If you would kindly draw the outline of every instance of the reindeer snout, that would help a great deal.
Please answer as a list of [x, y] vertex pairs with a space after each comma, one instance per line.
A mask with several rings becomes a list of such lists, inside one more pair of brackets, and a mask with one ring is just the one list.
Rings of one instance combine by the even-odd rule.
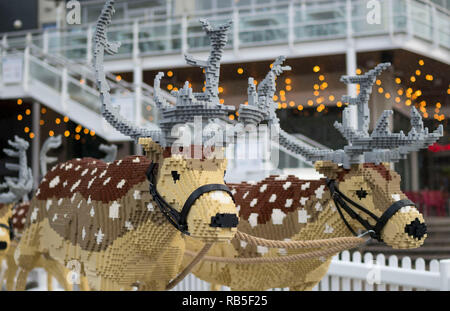
[[4, 250], [7, 249], [8, 245], [9, 244], [5, 241], [0, 241], [0, 250]]
[[215, 215], [217, 216], [212, 216], [211, 218], [211, 222], [210, 226], [213, 227], [230, 228], [237, 227], [238, 223], [238, 218], [236, 214], [224, 213], [219, 213]]
[[420, 240], [427, 232], [427, 228], [425, 223], [421, 222], [420, 221], [418, 218], [415, 218], [411, 223], [406, 225], [405, 228], [405, 232], [409, 235]]

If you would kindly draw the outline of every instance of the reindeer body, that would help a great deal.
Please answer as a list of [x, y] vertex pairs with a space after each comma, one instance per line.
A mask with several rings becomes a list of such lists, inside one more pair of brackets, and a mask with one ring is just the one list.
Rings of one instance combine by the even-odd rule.
[[[161, 213], [155, 213], [155, 208], [150, 197], [146, 180], [145, 171], [150, 164], [147, 158], [134, 156], [109, 164], [90, 158], [73, 160], [57, 166], [47, 174], [31, 204], [30, 212], [27, 218], [27, 228], [21, 241], [19, 266], [32, 266], [37, 254], [45, 254], [66, 266], [72, 259], [83, 263], [82, 270], [89, 280], [91, 289], [105, 289], [118, 290], [135, 282], [130, 276], [138, 277], [144, 271], [154, 271], [165, 275], [160, 281], [165, 282], [174, 277], [177, 271], [177, 265], [184, 250], [180, 234], [171, 229]], [[165, 270], [158, 266], [159, 261], [164, 261]], [[41, 237], [37, 242], [35, 237]]]
[[[308, 240], [325, 239], [352, 235], [339, 215], [326, 184], [326, 179], [314, 180], [301, 180], [294, 176], [272, 176], [257, 183], [228, 184], [235, 194], [235, 201], [240, 210], [240, 223], [237, 229], [253, 236], [273, 240]], [[202, 280], [212, 283], [215, 289], [217, 284], [229, 286], [234, 290], [264, 290], [272, 288], [288, 287], [294, 290], [310, 290], [321, 280], [326, 273], [331, 260], [331, 256], [284, 263], [267, 263], [249, 264], [221, 263], [202, 261], [192, 272]], [[352, 166], [349, 170], [332, 171], [329, 167], [318, 167], [319, 171], [339, 180], [341, 190], [379, 216], [394, 202], [406, 198], [400, 188], [400, 176], [383, 165], [364, 164]], [[309, 250], [281, 249], [273, 249], [248, 244], [234, 238], [230, 244], [215, 244], [209, 254], [215, 256], [239, 258], [284, 256], [305, 252]], [[398, 227], [402, 229], [416, 218], [424, 222], [422, 215], [415, 208], [403, 209], [384, 230], [385, 239], [399, 248], [408, 248], [420, 246], [427, 235], [416, 237], [394, 229]], [[186, 248], [193, 251], [199, 251], [201, 244], [187, 237]], [[354, 228], [363, 229], [354, 219], [346, 217]], [[362, 189], [367, 192], [367, 196], [359, 200], [357, 191]], [[187, 264], [191, 257], [185, 256], [183, 265]]]

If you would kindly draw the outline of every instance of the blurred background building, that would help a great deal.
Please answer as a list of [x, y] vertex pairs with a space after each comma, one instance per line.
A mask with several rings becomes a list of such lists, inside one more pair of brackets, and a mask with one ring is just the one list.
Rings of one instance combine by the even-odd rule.
[[[153, 79], [159, 70], [165, 73], [162, 83], [166, 99], [173, 102], [170, 91], [179, 89], [187, 80], [197, 92], [202, 90], [204, 82], [200, 69], [186, 65], [183, 54], [188, 53], [198, 58], [207, 58], [209, 43], [198, 21], [205, 17], [216, 24], [234, 20], [223, 59], [219, 92], [224, 104], [238, 106], [247, 101], [247, 78], [254, 77], [256, 83], [264, 77], [272, 61], [279, 55], [287, 55], [287, 64], [294, 69], [277, 79], [277, 91], [275, 98], [282, 127], [308, 144], [317, 147], [342, 148], [344, 140], [333, 126], [347, 104], [340, 100], [343, 94], [357, 95], [357, 87], [348, 87], [339, 81], [341, 75], [363, 73], [381, 62], [392, 62], [392, 67], [377, 80], [370, 103], [372, 124], [385, 109], [393, 109], [392, 130], [409, 130], [410, 107], [415, 106], [420, 110], [426, 126], [432, 129], [444, 124], [444, 137], [428, 149], [410, 155], [394, 167], [402, 176], [402, 188], [430, 215], [448, 215], [448, 200], [450, 169], [450, 144], [448, 120], [450, 116], [450, 0], [219, 0], [117, 0], [115, 16], [110, 31], [110, 39], [123, 42], [118, 55], [107, 56], [105, 65], [108, 72], [114, 101], [126, 117], [141, 125], [158, 120], [153, 101]], [[105, 1], [14, 0], [0, 3], [0, 32], [2, 60], [0, 79], [0, 150], [7, 146], [7, 140], [15, 135], [28, 138], [32, 143], [29, 158], [37, 180], [39, 147], [48, 136], [62, 134], [65, 139], [58, 155], [60, 161], [78, 157], [103, 157], [97, 146], [105, 141], [119, 145], [119, 158], [140, 150], [131, 142], [114, 130], [101, 119], [99, 99], [91, 66], [94, 25]], [[257, 179], [274, 172], [295, 174], [305, 177], [315, 175], [312, 166], [301, 158], [280, 152], [280, 164], [264, 171], [259, 161], [231, 162], [226, 179], [231, 181]], [[10, 175], [4, 166], [5, 158], [0, 154], [0, 176]], [[69, 23], [78, 8], [81, 25]], [[379, 19], [368, 20], [368, 14], [379, 8]], [[234, 112], [229, 119], [238, 117]]]

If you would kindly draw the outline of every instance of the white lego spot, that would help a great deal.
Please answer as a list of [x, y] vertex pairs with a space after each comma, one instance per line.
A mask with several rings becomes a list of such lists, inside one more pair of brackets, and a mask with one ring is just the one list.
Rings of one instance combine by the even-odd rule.
[[405, 206], [401, 208], [400, 211], [402, 213], [414, 212], [419, 213], [419, 212], [416, 207], [412, 206]]
[[287, 255], [287, 250], [284, 248], [279, 248], [278, 252], [279, 254], [285, 256], [283, 255]]
[[102, 243], [104, 236], [104, 235], [101, 230], [101, 227], [97, 233], [95, 233], [96, 239], [96, 243], [98, 244]]
[[286, 208], [290, 208], [292, 206], [293, 200], [294, 199], [286, 199], [285, 206]]
[[19, 209], [17, 213], [19, 216], [23, 214], [25, 212], [24, 209]]
[[231, 191], [232, 195], [235, 195], [237, 193], [236, 189], [233, 188]]
[[121, 188], [125, 185], [126, 181], [127, 180], [123, 179], [117, 184], [117, 188], [119, 189], [123, 189]]
[[337, 209], [334, 203], [332, 202], [330, 202], [329, 205], [332, 212], [336, 212], [337, 210]]
[[108, 177], [103, 183], [103, 186], [105, 186], [110, 182], [111, 178], [112, 177]]
[[131, 222], [129, 221], [125, 221], [125, 227], [129, 230], [133, 230], [134, 228]]
[[325, 262], [326, 260], [327, 259], [323, 256], [320, 256], [319, 259], [321, 262]]
[[238, 214], [240, 210], [240, 205], [237, 205], [236, 207]]
[[68, 181], [66, 181], [68, 180], [64, 181], [63, 186], [64, 187], [66, 187], [68, 185]]
[[74, 201], [76, 197], [76, 193], [74, 193], [71, 198], [70, 200], [72, 204], [73, 202]]
[[91, 207], [90, 214], [91, 217], [94, 217], [95, 213], [95, 211], [93, 207]]
[[307, 197], [301, 197], [300, 202], [301, 205], [304, 206], [305, 206], [305, 205], [309, 198]]
[[32, 213], [31, 214], [30, 218], [31, 222], [34, 222], [37, 218], [39, 209], [38, 208], [34, 208]]
[[60, 198], [57, 203], [59, 207], [62, 203], [63, 201], [63, 198]]
[[39, 196], [40, 192], [40, 188], [38, 188], [35, 194], [35, 196]]
[[89, 195], [87, 202], [88, 205], [90, 205], [92, 201], [91, 200], [91, 196]]
[[78, 171], [81, 167], [79, 164], [75, 169], [75, 171]]
[[83, 170], [83, 173], [82, 171], [81, 176], [85, 176], [88, 172], [89, 169], [85, 168], [87, 169]]
[[268, 247], [264, 246], [259, 246], [258, 244], [257, 249], [257, 253], [259, 253], [263, 255], [267, 253], [268, 253]]
[[254, 228], [256, 225], [257, 227], [257, 219], [259, 215], [255, 213], [251, 213], [248, 220], [251, 227]]
[[13, 218], [13, 224], [16, 224], [17, 222], [17, 218]]
[[233, 203], [233, 202], [230, 196], [226, 193], [222, 191], [214, 191], [210, 193], [210, 198], [223, 204], [229, 204]]
[[57, 165], [56, 165], [52, 167], [51, 170], [52, 171], [54, 171], [57, 167]]
[[240, 240], [240, 244], [241, 248], [246, 248], [246, 247], [248, 243], [245, 241]]
[[122, 160], [120, 160], [115, 164], [118, 166], [120, 166], [122, 162]]
[[320, 202], [317, 202], [315, 205], [316, 212], [317, 211], [323, 211], [323, 208]]
[[257, 204], [258, 200], [259, 199], [255, 198], [250, 202], [250, 207], [253, 207]]
[[88, 184], [87, 188], [90, 189], [93, 183], [97, 177], [98, 176], [94, 176], [88, 183]]
[[65, 170], [67, 171], [73, 167], [73, 165], [74, 164], [70, 163], [66, 165]]
[[249, 192], [248, 190], [243, 196], [243, 200], [244, 199], [248, 196]]
[[95, 174], [96, 173], [98, 169], [96, 168], [94, 168], [91, 173], [91, 176]]
[[119, 210], [120, 204], [119, 204], [115, 201], [110, 205], [109, 210], [109, 218], [114, 219], [118, 219], [119, 217]]
[[272, 194], [270, 198], [269, 197], [269, 202], [272, 203], [274, 203], [276, 201], [277, 195], [276, 194]]
[[247, 183], [250, 185], [255, 185], [258, 183], [255, 181], [248, 181]]
[[107, 172], [106, 168], [100, 175], [99, 178], [103, 178]]
[[316, 198], [321, 199], [322, 199], [322, 197], [324, 193], [325, 185], [321, 185], [320, 187], [315, 190], [315, 194]]
[[301, 185], [301, 190], [305, 190], [309, 188], [310, 186], [310, 182], [307, 182]]
[[395, 202], [396, 201], [400, 201], [400, 194], [393, 194], [391, 195]]
[[286, 190], [292, 185], [292, 182], [288, 181], [281, 187], [285, 188], [283, 189]]
[[287, 179], [288, 177], [288, 175], [282, 175], [275, 177], [275, 180], [279, 181], [283, 181]]
[[54, 223], [57, 219], [57, 214], [55, 213], [52, 219], [52, 220]]
[[265, 192], [267, 188], [267, 184], [265, 184], [261, 186], [259, 190], [261, 193]]
[[26, 218], [22, 218], [21, 221], [22, 224], [25, 224], [26, 220]]
[[55, 177], [51, 180], [49, 184], [49, 188], [53, 188], [57, 186], [60, 182], [60, 178], [61, 177], [57, 176]]
[[140, 159], [141, 158], [137, 157], [135, 159], [134, 158], [132, 162], [135, 163], [140, 163]]
[[155, 210], [153, 205], [150, 201], [147, 205], [147, 210], [153, 212]]
[[82, 240], [85, 240], [86, 234], [85, 226], [84, 228], [83, 226], [82, 233]]
[[139, 190], [135, 190], [133, 194], [134, 199], [136, 200], [140, 200], [141, 198], [141, 194]]
[[283, 223], [283, 221], [286, 216], [286, 214], [280, 209], [274, 209], [273, 208], [271, 217], [273, 225], [282, 225]]
[[47, 200], [46, 205], [46, 210], [48, 211], [50, 207], [52, 204], [52, 200]]
[[70, 191], [72, 192], [78, 187], [81, 182], [81, 180], [79, 180], [71, 187]]
[[324, 233], [329, 234], [333, 233], [334, 230], [335, 229], [326, 223], [325, 226]]
[[80, 208], [83, 201], [84, 200], [80, 200], [80, 201], [77, 206], [78, 210]]
[[301, 209], [299, 210], [298, 211], [298, 222], [301, 223], [307, 223], [308, 219], [312, 216], [308, 215], [308, 214], [306, 210], [305, 209]]

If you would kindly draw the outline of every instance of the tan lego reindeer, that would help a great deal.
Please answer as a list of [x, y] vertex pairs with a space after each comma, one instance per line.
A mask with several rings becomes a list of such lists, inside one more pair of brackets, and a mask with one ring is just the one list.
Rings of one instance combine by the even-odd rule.
[[[314, 162], [316, 170], [324, 175], [327, 179], [313, 180], [302, 180], [294, 176], [272, 176], [256, 183], [227, 184], [232, 190], [239, 213], [240, 220], [238, 231], [257, 237], [277, 241], [289, 240], [296, 241], [326, 239], [347, 236], [368, 230], [372, 237], [394, 248], [416, 248], [423, 244], [426, 234], [426, 226], [422, 215], [400, 189], [400, 177], [391, 167], [389, 162], [396, 162], [410, 152], [425, 148], [439, 139], [443, 134], [442, 124], [434, 133], [428, 133], [417, 111], [413, 106], [411, 120], [412, 127], [408, 135], [391, 133], [388, 127], [387, 118], [393, 111], [384, 111], [371, 134], [368, 133], [369, 117], [368, 100], [377, 75], [391, 64], [381, 64], [364, 75], [340, 78], [346, 83], [359, 83], [362, 89], [356, 98], [345, 96], [343, 100], [358, 107], [358, 128], [351, 128], [348, 123], [349, 108], [344, 109], [343, 124], [335, 123], [336, 127], [350, 143], [341, 150], [317, 150], [306, 147], [294, 137], [280, 129], [279, 146]], [[271, 288], [288, 287], [292, 290], [310, 290], [325, 276], [332, 256], [277, 263], [266, 260], [308, 252], [312, 250], [269, 248], [239, 240], [237, 234], [230, 244], [218, 243], [213, 246], [204, 260], [193, 269], [194, 274], [201, 279], [212, 283], [212, 288], [217, 289], [223, 284], [235, 290], [263, 290]], [[275, 90], [275, 76], [283, 71], [274, 67], [257, 90], [264, 103], [265, 98], [272, 98]], [[192, 252], [201, 248], [202, 243], [188, 237], [186, 241], [187, 252], [183, 264], [192, 260]], [[273, 102], [268, 114], [261, 113], [260, 119], [266, 118], [276, 124], [280, 123], [274, 113], [275, 106]], [[260, 110], [264, 112], [264, 104], [260, 103]], [[253, 258], [263, 259], [257, 263]]]
[[235, 108], [219, 104], [218, 89], [220, 61], [226, 41], [226, 34], [232, 23], [213, 27], [206, 21], [201, 22], [211, 42], [211, 54], [206, 62], [196, 61], [187, 56], [188, 62], [204, 67], [206, 76], [206, 92], [194, 94], [188, 83], [177, 93], [177, 105], [171, 105], [163, 99], [159, 86], [162, 72], [155, 79], [155, 102], [161, 113], [159, 125], [148, 128], [141, 128], [124, 119], [110, 104], [110, 94], [103, 67], [104, 52], [116, 53], [121, 44], [108, 42], [106, 29], [112, 18], [114, 1], [108, 0], [99, 18], [95, 35], [95, 68], [102, 104], [102, 115], [117, 130], [139, 142], [144, 148], [147, 156], [132, 156], [110, 163], [88, 158], [72, 160], [57, 166], [47, 173], [32, 201], [25, 229], [15, 256], [19, 268], [16, 289], [23, 290], [27, 274], [35, 266], [37, 258], [43, 255], [65, 265], [79, 263], [81, 276], [86, 276], [89, 284], [82, 283], [82, 289], [107, 290], [127, 289], [137, 282], [144, 282], [148, 289], [164, 289], [177, 273], [185, 250], [184, 235], [205, 243], [229, 241], [235, 234], [238, 221], [237, 210], [230, 191], [224, 183], [224, 173], [227, 161], [223, 157], [223, 145], [214, 149], [213, 156], [206, 157], [201, 151], [199, 158], [190, 156], [200, 149], [212, 150], [204, 140], [210, 136], [201, 137], [199, 145], [194, 145], [190, 140], [187, 146], [181, 148], [177, 137], [171, 131], [174, 126], [181, 132], [180, 125], [184, 125], [184, 135], [196, 119], [203, 117], [213, 126], [225, 127], [228, 121], [228, 113]]
[[[3, 280], [6, 279], [6, 290], [14, 290], [14, 281], [18, 268], [15, 262], [14, 255], [18, 242], [21, 238], [22, 232], [25, 226], [26, 219], [30, 204], [28, 198], [28, 194], [32, 191], [33, 183], [32, 169], [27, 167], [27, 158], [26, 154], [29, 144], [21, 138], [15, 137], [15, 142], [9, 141], [9, 144], [18, 150], [16, 151], [9, 149], [4, 150], [10, 157], [19, 157], [19, 165], [7, 163], [7, 168], [19, 171], [19, 179], [8, 178], [1, 188], [8, 188], [8, 193], [0, 194], [0, 200], [3, 204], [6, 201], [13, 202], [1, 208], [5, 214], [9, 219], [9, 228], [10, 236], [14, 237], [9, 246], [9, 247], [0, 260], [4, 258], [7, 268], [2, 274], [2, 278], [0, 280], [0, 284], [3, 284]], [[40, 166], [41, 174], [45, 176], [47, 169], [47, 164], [52, 163], [57, 159], [47, 156], [47, 152], [51, 149], [59, 147], [61, 143], [61, 135], [54, 137], [49, 137], [42, 146], [40, 156]], [[48, 285], [48, 290], [52, 290], [52, 275], [57, 273], [56, 277], [59, 282], [64, 285], [66, 271], [64, 267], [59, 266], [55, 266], [53, 261], [48, 267], [44, 264], [45, 258], [41, 258], [35, 267], [41, 267], [47, 269]]]

